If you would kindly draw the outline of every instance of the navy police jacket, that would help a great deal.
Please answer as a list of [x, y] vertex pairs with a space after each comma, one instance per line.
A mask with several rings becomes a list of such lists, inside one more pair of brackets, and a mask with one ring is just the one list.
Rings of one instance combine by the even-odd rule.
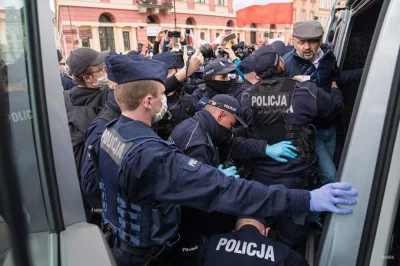
[[99, 194], [99, 181], [98, 177], [97, 172], [91, 158], [88, 153], [88, 148], [91, 144], [95, 149], [97, 154], [98, 152], [96, 148], [105, 129], [107, 123], [119, 117], [121, 112], [119, 107], [116, 102], [114, 95], [114, 90], [110, 89], [108, 93], [106, 102], [105, 107], [99, 114], [88, 129], [86, 130], [84, 140], [85, 138], [85, 147], [81, 171], [81, 186], [86, 195], [91, 195], [92, 193]]
[[[336, 117], [338, 113], [340, 113], [344, 107], [342, 92], [338, 89], [332, 89], [330, 93], [320, 88], [314, 82], [308, 81], [297, 83], [294, 94], [291, 108], [284, 114], [285, 121], [290, 125], [301, 126], [311, 124], [317, 118], [324, 119], [328, 119], [332, 117]], [[275, 177], [293, 177], [305, 170], [308, 166], [302, 163], [303, 158], [299, 155], [294, 159], [288, 159], [288, 163], [283, 164], [272, 160], [259, 160], [253, 163], [253, 178], [263, 178], [264, 176]], [[250, 103], [249, 90], [243, 96], [241, 103], [241, 117], [250, 127], [254, 127], [252, 119], [252, 111]], [[318, 158], [314, 152], [310, 165], [314, 164]]]
[[180, 218], [180, 205], [199, 209], [207, 212], [218, 211], [231, 214], [255, 215], [261, 217], [291, 214], [297, 219], [303, 221], [309, 209], [310, 192], [302, 190], [290, 190], [281, 185], [267, 187], [257, 182], [249, 181], [228, 177], [217, 169], [185, 155], [172, 143], [161, 140], [149, 126], [121, 115], [119, 119], [111, 122], [107, 125], [100, 142], [99, 155], [99, 171], [103, 195], [104, 221], [112, 226], [118, 234], [120, 240], [128, 245], [144, 247], [164, 244], [170, 239], [175, 238]]
[[[222, 147], [226, 153], [232, 145], [232, 140], [227, 141], [219, 140], [221, 134], [220, 127], [214, 117], [206, 110], [200, 110], [194, 117], [185, 120], [174, 129], [169, 140], [172, 142], [187, 155], [203, 163], [216, 167], [221, 163], [219, 151]], [[234, 145], [231, 154], [231, 159], [239, 159], [262, 158], [266, 157], [265, 150], [267, 144], [264, 140], [248, 139], [240, 137], [234, 138]]]
[[244, 225], [237, 231], [213, 236], [204, 244], [200, 250], [200, 259], [204, 264], [204, 266], [218, 266], [222, 265], [237, 266], [249, 265], [254, 266], [284, 266], [288, 265], [293, 266], [307, 266], [308, 264], [304, 258], [289, 247], [282, 243], [274, 241], [260, 233], [256, 227], [252, 225]]

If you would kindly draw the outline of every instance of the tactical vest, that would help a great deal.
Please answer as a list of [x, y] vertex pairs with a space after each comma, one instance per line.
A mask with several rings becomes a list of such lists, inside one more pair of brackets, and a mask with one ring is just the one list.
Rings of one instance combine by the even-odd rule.
[[173, 146], [173, 144], [162, 140], [149, 128], [145, 128], [141, 126], [137, 126], [139, 122], [134, 121], [124, 124], [119, 124], [117, 119], [107, 125], [100, 142], [99, 157], [99, 161], [107, 167], [100, 166], [100, 188], [102, 191], [103, 211], [102, 215], [104, 224], [111, 226], [121, 242], [134, 247], [144, 247], [159, 246], [167, 243], [169, 239], [176, 238], [180, 219], [180, 207], [171, 203], [159, 202], [154, 199], [154, 187], [150, 184], [152, 180], [148, 181], [149, 186], [144, 186], [140, 188], [141, 194], [147, 200], [142, 202], [131, 202], [129, 199], [135, 195], [128, 195], [129, 191], [128, 186], [132, 185], [127, 174], [120, 174], [130, 167], [125, 160], [143, 148], [142, 144], [149, 142], [158, 142], [165, 146]]
[[263, 80], [251, 88], [249, 94], [249, 99], [252, 112], [253, 124], [252, 133], [255, 138], [266, 140], [269, 145], [271, 145], [286, 140], [291, 141], [293, 145], [297, 147], [298, 151], [307, 162], [311, 160], [311, 156], [315, 149], [315, 138], [314, 131], [308, 128], [308, 125], [297, 126], [287, 124], [284, 117], [285, 113], [292, 111], [292, 105], [297, 83], [295, 80], [286, 78], [270, 78], [272, 79]]

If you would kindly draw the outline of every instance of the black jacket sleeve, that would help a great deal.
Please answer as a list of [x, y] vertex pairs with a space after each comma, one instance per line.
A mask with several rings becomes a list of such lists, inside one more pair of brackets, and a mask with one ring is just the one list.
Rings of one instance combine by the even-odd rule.
[[178, 89], [181, 89], [183, 85], [179, 80], [178, 81], [175, 75], [170, 76], [172, 77], [167, 78], [165, 85], [165, 93], [166, 95]]
[[265, 153], [266, 145], [267, 147], [267, 142], [263, 140], [251, 139], [246, 139], [241, 137], [237, 137], [232, 141], [231, 145], [234, 145], [232, 149], [231, 158], [234, 159], [246, 159], [261, 158], [266, 157]]
[[321, 88], [317, 88], [317, 98], [318, 112], [318, 116], [319, 118], [330, 119], [334, 119], [339, 115], [341, 114], [344, 108], [343, 97], [342, 92], [337, 88], [332, 88], [330, 93], [327, 92]]
[[155, 41], [154, 44], [153, 51], [153, 55], [155, 55], [159, 53], [159, 49], [160, 43], [159, 41]]

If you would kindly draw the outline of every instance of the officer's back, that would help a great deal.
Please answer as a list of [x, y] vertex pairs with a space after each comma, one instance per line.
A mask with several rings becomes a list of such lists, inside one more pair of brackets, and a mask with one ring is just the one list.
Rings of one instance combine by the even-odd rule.
[[246, 217], [239, 217], [235, 231], [225, 234], [215, 235], [205, 244], [201, 250], [201, 259], [205, 266], [218, 266], [222, 265], [237, 266], [247, 265], [258, 266], [281, 265], [288, 265], [292, 266], [301, 265], [308, 265], [305, 259], [287, 246], [281, 243], [274, 241], [266, 236], [269, 230], [265, 225], [265, 221], [261, 219]]

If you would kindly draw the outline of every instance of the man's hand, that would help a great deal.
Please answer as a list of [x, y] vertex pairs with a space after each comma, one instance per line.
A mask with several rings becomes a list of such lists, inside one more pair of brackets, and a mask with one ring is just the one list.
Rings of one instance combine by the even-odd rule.
[[320, 212], [326, 211], [335, 213], [340, 214], [349, 214], [353, 213], [353, 210], [349, 208], [341, 208], [337, 206], [337, 204], [354, 205], [356, 204], [356, 200], [348, 197], [356, 197], [358, 194], [356, 190], [352, 189], [349, 184], [341, 183], [338, 182], [325, 185], [323, 187], [314, 190], [310, 192], [311, 197], [310, 200], [310, 210]]
[[186, 39], [186, 33], [185, 29], [182, 29], [181, 31], [180, 42], [184, 42]]
[[297, 81], [302, 82], [303, 80], [302, 76], [298, 76], [300, 75], [293, 77], [292, 79], [296, 80]]
[[[191, 76], [194, 73], [202, 66], [204, 61], [204, 57], [203, 56], [199, 50], [195, 50], [197, 51], [191, 56], [189, 63], [189, 67], [187, 72], [187, 76]], [[185, 45], [183, 48], [183, 53], [184, 63], [185, 67], [178, 72], [176, 73], [175, 77], [180, 81], [184, 81], [186, 78], [186, 67], [188, 58], [189, 58], [187, 54], [187, 48]]]
[[229, 59], [232, 61], [236, 58], [237, 58], [234, 52], [231, 48], [227, 47], [226, 47], [224, 48], [223, 48], [225, 52], [229, 55]]
[[287, 157], [293, 159], [297, 157], [297, 148], [291, 145], [292, 143], [289, 141], [283, 141], [272, 145], [267, 145], [265, 152], [266, 156], [268, 156], [276, 161], [283, 163], [287, 163], [289, 161], [286, 159], [282, 157]]
[[336, 82], [337, 81], [332, 81], [332, 88], [338, 88], [338, 86]]

